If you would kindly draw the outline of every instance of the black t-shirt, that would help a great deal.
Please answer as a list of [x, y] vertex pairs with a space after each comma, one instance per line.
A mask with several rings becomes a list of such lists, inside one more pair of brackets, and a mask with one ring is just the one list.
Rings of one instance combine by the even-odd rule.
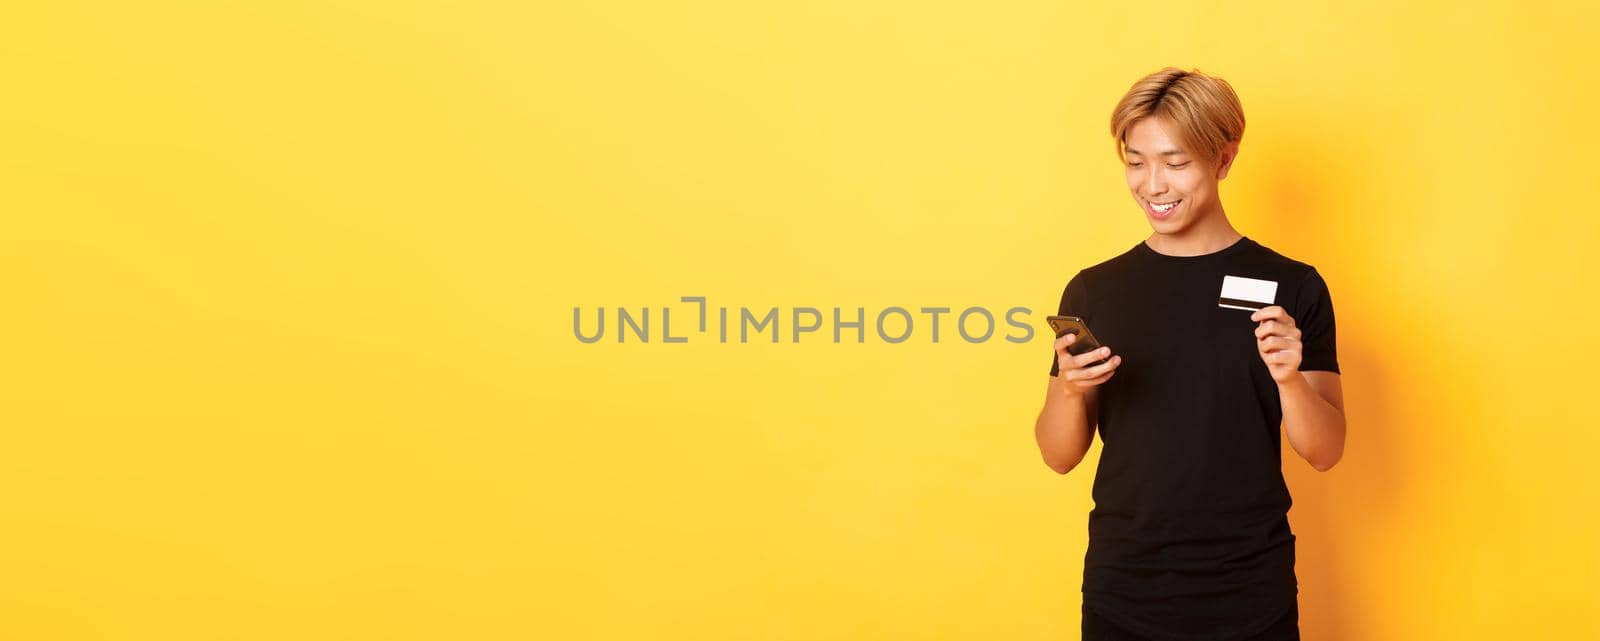
[[[1155, 251], [1142, 241], [1125, 253], [1078, 272], [1066, 286], [1058, 312], [1081, 317], [1098, 339], [1123, 359], [1115, 374], [1099, 387], [1098, 430], [1104, 447], [1094, 482], [1083, 582], [1084, 605], [1129, 630], [1157, 639], [1241, 639], [1261, 632], [1296, 602], [1295, 539], [1286, 516], [1292, 502], [1282, 474], [1280, 433], [1282, 413], [1277, 386], [1256, 348], [1252, 311], [1219, 307], [1223, 278], [1228, 275], [1277, 282], [1275, 301], [1293, 317], [1302, 334], [1301, 370], [1337, 371], [1333, 306], [1326, 284], [1315, 269], [1244, 237], [1223, 250], [1199, 256], [1169, 256]], [[1050, 375], [1059, 374], [1053, 352]]]

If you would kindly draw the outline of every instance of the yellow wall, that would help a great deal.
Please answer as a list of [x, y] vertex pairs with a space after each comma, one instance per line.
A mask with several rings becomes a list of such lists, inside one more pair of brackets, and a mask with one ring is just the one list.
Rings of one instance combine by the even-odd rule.
[[1103, 132], [1112, 104], [1135, 78], [1169, 64], [1220, 74], [1238, 88], [1250, 120], [1241, 155], [1222, 192], [1232, 223], [1261, 242], [1319, 267], [1334, 292], [1351, 432], [1343, 462], [1321, 475], [1286, 448], [1306, 639], [1564, 639], [1598, 635], [1594, 576], [1600, 567], [1594, 383], [1597, 210], [1597, 13], [1586, 6], [1400, 9], [1385, 1], [1303, 8], [1156, 2], [1082, 10], [1059, 3], [725, 3], [13, 3], [0, 21], [0, 283], [4, 355], [0, 360], [0, 637], [8, 639], [1076, 639], [1093, 451], [1068, 477], [1049, 472], [1032, 442], [1050, 348], [1042, 331], [1027, 345], [917, 336], [907, 343], [579, 343], [571, 333], [574, 306], [674, 307], [675, 335], [695, 312], [679, 296], [706, 296], [713, 307], [1029, 306], [1038, 326], [1075, 270], [1119, 253], [1148, 234]]

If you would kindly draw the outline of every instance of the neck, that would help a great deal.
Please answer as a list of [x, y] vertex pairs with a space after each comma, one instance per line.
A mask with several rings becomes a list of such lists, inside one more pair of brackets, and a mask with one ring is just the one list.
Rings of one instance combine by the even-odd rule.
[[1146, 244], [1159, 253], [1176, 256], [1194, 256], [1208, 254], [1228, 248], [1243, 236], [1231, 226], [1224, 213], [1219, 209], [1215, 213], [1175, 233], [1168, 234], [1156, 232], [1146, 239]]

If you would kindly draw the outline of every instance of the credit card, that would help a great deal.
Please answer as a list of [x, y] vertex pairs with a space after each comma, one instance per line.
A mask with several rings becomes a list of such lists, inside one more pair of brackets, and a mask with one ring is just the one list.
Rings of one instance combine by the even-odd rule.
[[1220, 307], [1253, 311], [1257, 311], [1274, 303], [1278, 283], [1274, 281], [1242, 277], [1230, 275], [1224, 275], [1219, 301]]

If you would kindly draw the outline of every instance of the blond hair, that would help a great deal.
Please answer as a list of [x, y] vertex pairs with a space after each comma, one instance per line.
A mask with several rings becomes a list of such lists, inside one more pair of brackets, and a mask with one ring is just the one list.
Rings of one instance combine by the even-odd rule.
[[1208, 161], [1214, 160], [1228, 143], [1240, 141], [1246, 124], [1241, 104], [1231, 85], [1221, 78], [1207, 75], [1198, 70], [1184, 71], [1174, 67], [1168, 67], [1138, 80], [1116, 105], [1111, 117], [1110, 127], [1119, 159], [1126, 163], [1125, 134], [1140, 119], [1154, 115], [1177, 129], [1171, 133], [1186, 151]]

